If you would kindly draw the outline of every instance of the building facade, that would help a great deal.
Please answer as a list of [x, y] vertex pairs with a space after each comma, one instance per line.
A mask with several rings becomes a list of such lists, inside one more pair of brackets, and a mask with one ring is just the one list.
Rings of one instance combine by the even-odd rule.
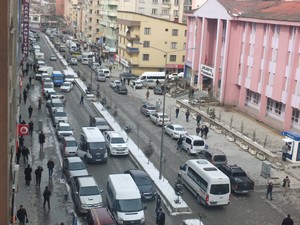
[[59, 16], [63, 16], [64, 14], [64, 0], [56, 0], [55, 7], [56, 5], [56, 15]]
[[243, 111], [258, 120], [280, 130], [300, 130], [299, 112], [300, 104], [300, 1], [280, 1], [276, 2], [262, 1], [249, 2], [228, 0], [209, 0], [198, 9], [188, 15], [187, 47], [196, 46], [195, 52], [186, 52], [185, 72], [191, 83], [203, 90], [206, 85], [211, 85], [213, 95], [223, 104], [237, 106], [239, 110]]
[[118, 11], [118, 19], [117, 21], [119, 26], [118, 45], [118, 53], [115, 59], [123, 70], [130, 71], [136, 75], [140, 75], [144, 72], [149, 71], [163, 71], [167, 69], [169, 73], [183, 71], [185, 58], [186, 25], [171, 21], [144, 15], [138, 13], [122, 11]]

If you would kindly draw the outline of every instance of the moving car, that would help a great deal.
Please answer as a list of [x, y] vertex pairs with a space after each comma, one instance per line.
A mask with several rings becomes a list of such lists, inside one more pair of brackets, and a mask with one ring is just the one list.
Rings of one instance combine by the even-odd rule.
[[125, 80], [135, 80], [139, 77], [131, 73], [127, 72], [124, 73], [122, 73], [118, 76], [121, 78], [122, 77], [127, 79]]
[[157, 111], [156, 107], [152, 104], [148, 103], [146, 103], [142, 105], [140, 109], [141, 113], [142, 113], [146, 116], [150, 116], [152, 114], [157, 112]]
[[104, 73], [106, 76], [106, 78], [110, 78], [110, 70], [105, 68], [101, 68], [96, 71], [99, 73]]
[[114, 87], [115, 92], [117, 92], [119, 94], [127, 94], [128, 92], [127, 88], [125, 87], [127, 86], [120, 84], [122, 85], [116, 85], [115, 89]]
[[73, 177], [84, 176], [88, 175], [88, 172], [86, 166], [80, 157], [74, 156], [70, 156], [72, 157], [65, 157], [63, 161], [63, 173], [65, 174], [66, 178], [67, 181], [70, 182], [70, 178]]
[[117, 85], [121, 85], [122, 84], [120, 80], [114, 80], [110, 82], [110, 87], [114, 89]]
[[159, 95], [163, 95], [164, 93], [161, 86], [158, 85], [154, 87], [153, 90], [154, 94]]
[[105, 131], [110, 130], [110, 127], [108, 123], [105, 119], [104, 117], [96, 117], [90, 116], [90, 126], [93, 127], [97, 127], [101, 132]]
[[99, 68], [100, 70], [100, 66], [101, 67], [99, 63], [94, 62], [92, 65], [92, 69], [96, 72]]
[[72, 156], [76, 155], [77, 147], [78, 147], [77, 142], [74, 136], [64, 136], [66, 137], [62, 137], [61, 142], [61, 152], [63, 157], [68, 156]]
[[60, 87], [60, 91], [63, 92], [70, 92], [73, 88], [73, 84], [70, 82], [64, 82]]
[[71, 136], [73, 135], [73, 130], [70, 125], [69, 123], [61, 122], [60, 121], [57, 125], [56, 133], [59, 140], [63, 139], [62, 138], [62, 137]]
[[177, 139], [181, 136], [183, 136], [187, 135], [187, 132], [184, 127], [178, 124], [170, 124], [166, 125], [164, 129], [166, 134], [171, 135], [169, 136], [173, 139]]
[[154, 124], [155, 122], [156, 126], [161, 126], [163, 122], [163, 118], [164, 120], [164, 124], [169, 124], [171, 121], [169, 115], [161, 113], [152, 113], [154, 114], [150, 114], [150, 119]]
[[77, 58], [73, 57], [70, 59], [70, 65], [77, 65], [78, 61]]
[[53, 82], [43, 82], [43, 95], [48, 91], [52, 89], [54, 89], [54, 85]]
[[105, 82], [106, 80], [106, 75], [103, 73], [98, 73], [97, 76], [97, 81], [100, 81]]
[[137, 80], [134, 80], [130, 82], [130, 85], [133, 89], [135, 86], [135, 89], [142, 89], [143, 87], [143, 83], [142, 82]]
[[157, 194], [155, 186], [153, 181], [150, 177], [145, 171], [136, 169], [129, 169], [131, 170], [127, 170], [123, 173], [128, 174], [130, 174], [137, 186], [139, 190], [141, 195], [141, 199], [144, 201], [149, 200], [154, 200]]
[[81, 62], [83, 65], [88, 65], [89, 63], [89, 59], [87, 58], [83, 58], [82, 57]]
[[50, 61], [56, 61], [57, 59], [56, 55], [51, 55], [50, 57]]
[[129, 153], [128, 149], [127, 144], [121, 134], [115, 131], [105, 131], [104, 133], [103, 131], [103, 136], [104, 136], [107, 149], [109, 155], [128, 155]]

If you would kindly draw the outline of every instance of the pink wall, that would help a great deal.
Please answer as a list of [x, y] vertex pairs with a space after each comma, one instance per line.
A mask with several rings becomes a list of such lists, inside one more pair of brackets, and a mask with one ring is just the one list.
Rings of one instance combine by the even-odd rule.
[[56, 0], [56, 15], [61, 16], [65, 15], [64, 14], [64, 0]]

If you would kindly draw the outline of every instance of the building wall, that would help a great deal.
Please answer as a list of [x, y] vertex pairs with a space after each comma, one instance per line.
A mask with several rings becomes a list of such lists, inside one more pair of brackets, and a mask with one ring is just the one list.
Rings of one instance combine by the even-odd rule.
[[292, 22], [270, 21], [245, 19], [241, 17], [229, 18], [226, 12], [223, 14], [218, 12], [225, 12], [217, 1], [210, 1], [205, 4], [191, 16], [189, 14], [188, 25], [188, 34], [187, 49], [194, 45], [199, 46], [192, 54], [187, 54], [186, 63], [186, 67], [191, 71], [198, 71], [197, 75], [199, 79], [196, 85], [201, 87], [204, 76], [201, 70], [203, 65], [211, 67], [213, 74], [212, 84], [214, 97], [218, 99], [224, 104], [237, 106], [240, 110], [269, 125], [279, 130], [300, 130], [300, 65], [299, 61], [300, 53], [300, 22]]
[[64, 14], [64, 0], [56, 0], [56, 15], [59, 16], [63, 16]]

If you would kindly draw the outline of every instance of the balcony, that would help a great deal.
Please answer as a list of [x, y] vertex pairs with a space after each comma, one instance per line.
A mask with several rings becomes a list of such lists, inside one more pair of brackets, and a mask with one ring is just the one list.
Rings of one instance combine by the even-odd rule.
[[117, 27], [117, 23], [115, 22], [109, 22], [108, 24], [110, 28], [116, 29]]
[[126, 48], [126, 52], [129, 54], [135, 53], [139, 53], [139, 48], [129, 47], [127, 44]]
[[114, 6], [118, 5], [118, 1], [116, 0], [110, 0], [109, 2], [108, 0], [108, 5], [114, 5]]
[[136, 41], [140, 40], [140, 39], [139, 35], [131, 35], [129, 31], [126, 36], [126, 39], [129, 41]]
[[115, 11], [108, 11], [107, 14], [108, 16], [113, 17], [117, 17], [117, 12]]

